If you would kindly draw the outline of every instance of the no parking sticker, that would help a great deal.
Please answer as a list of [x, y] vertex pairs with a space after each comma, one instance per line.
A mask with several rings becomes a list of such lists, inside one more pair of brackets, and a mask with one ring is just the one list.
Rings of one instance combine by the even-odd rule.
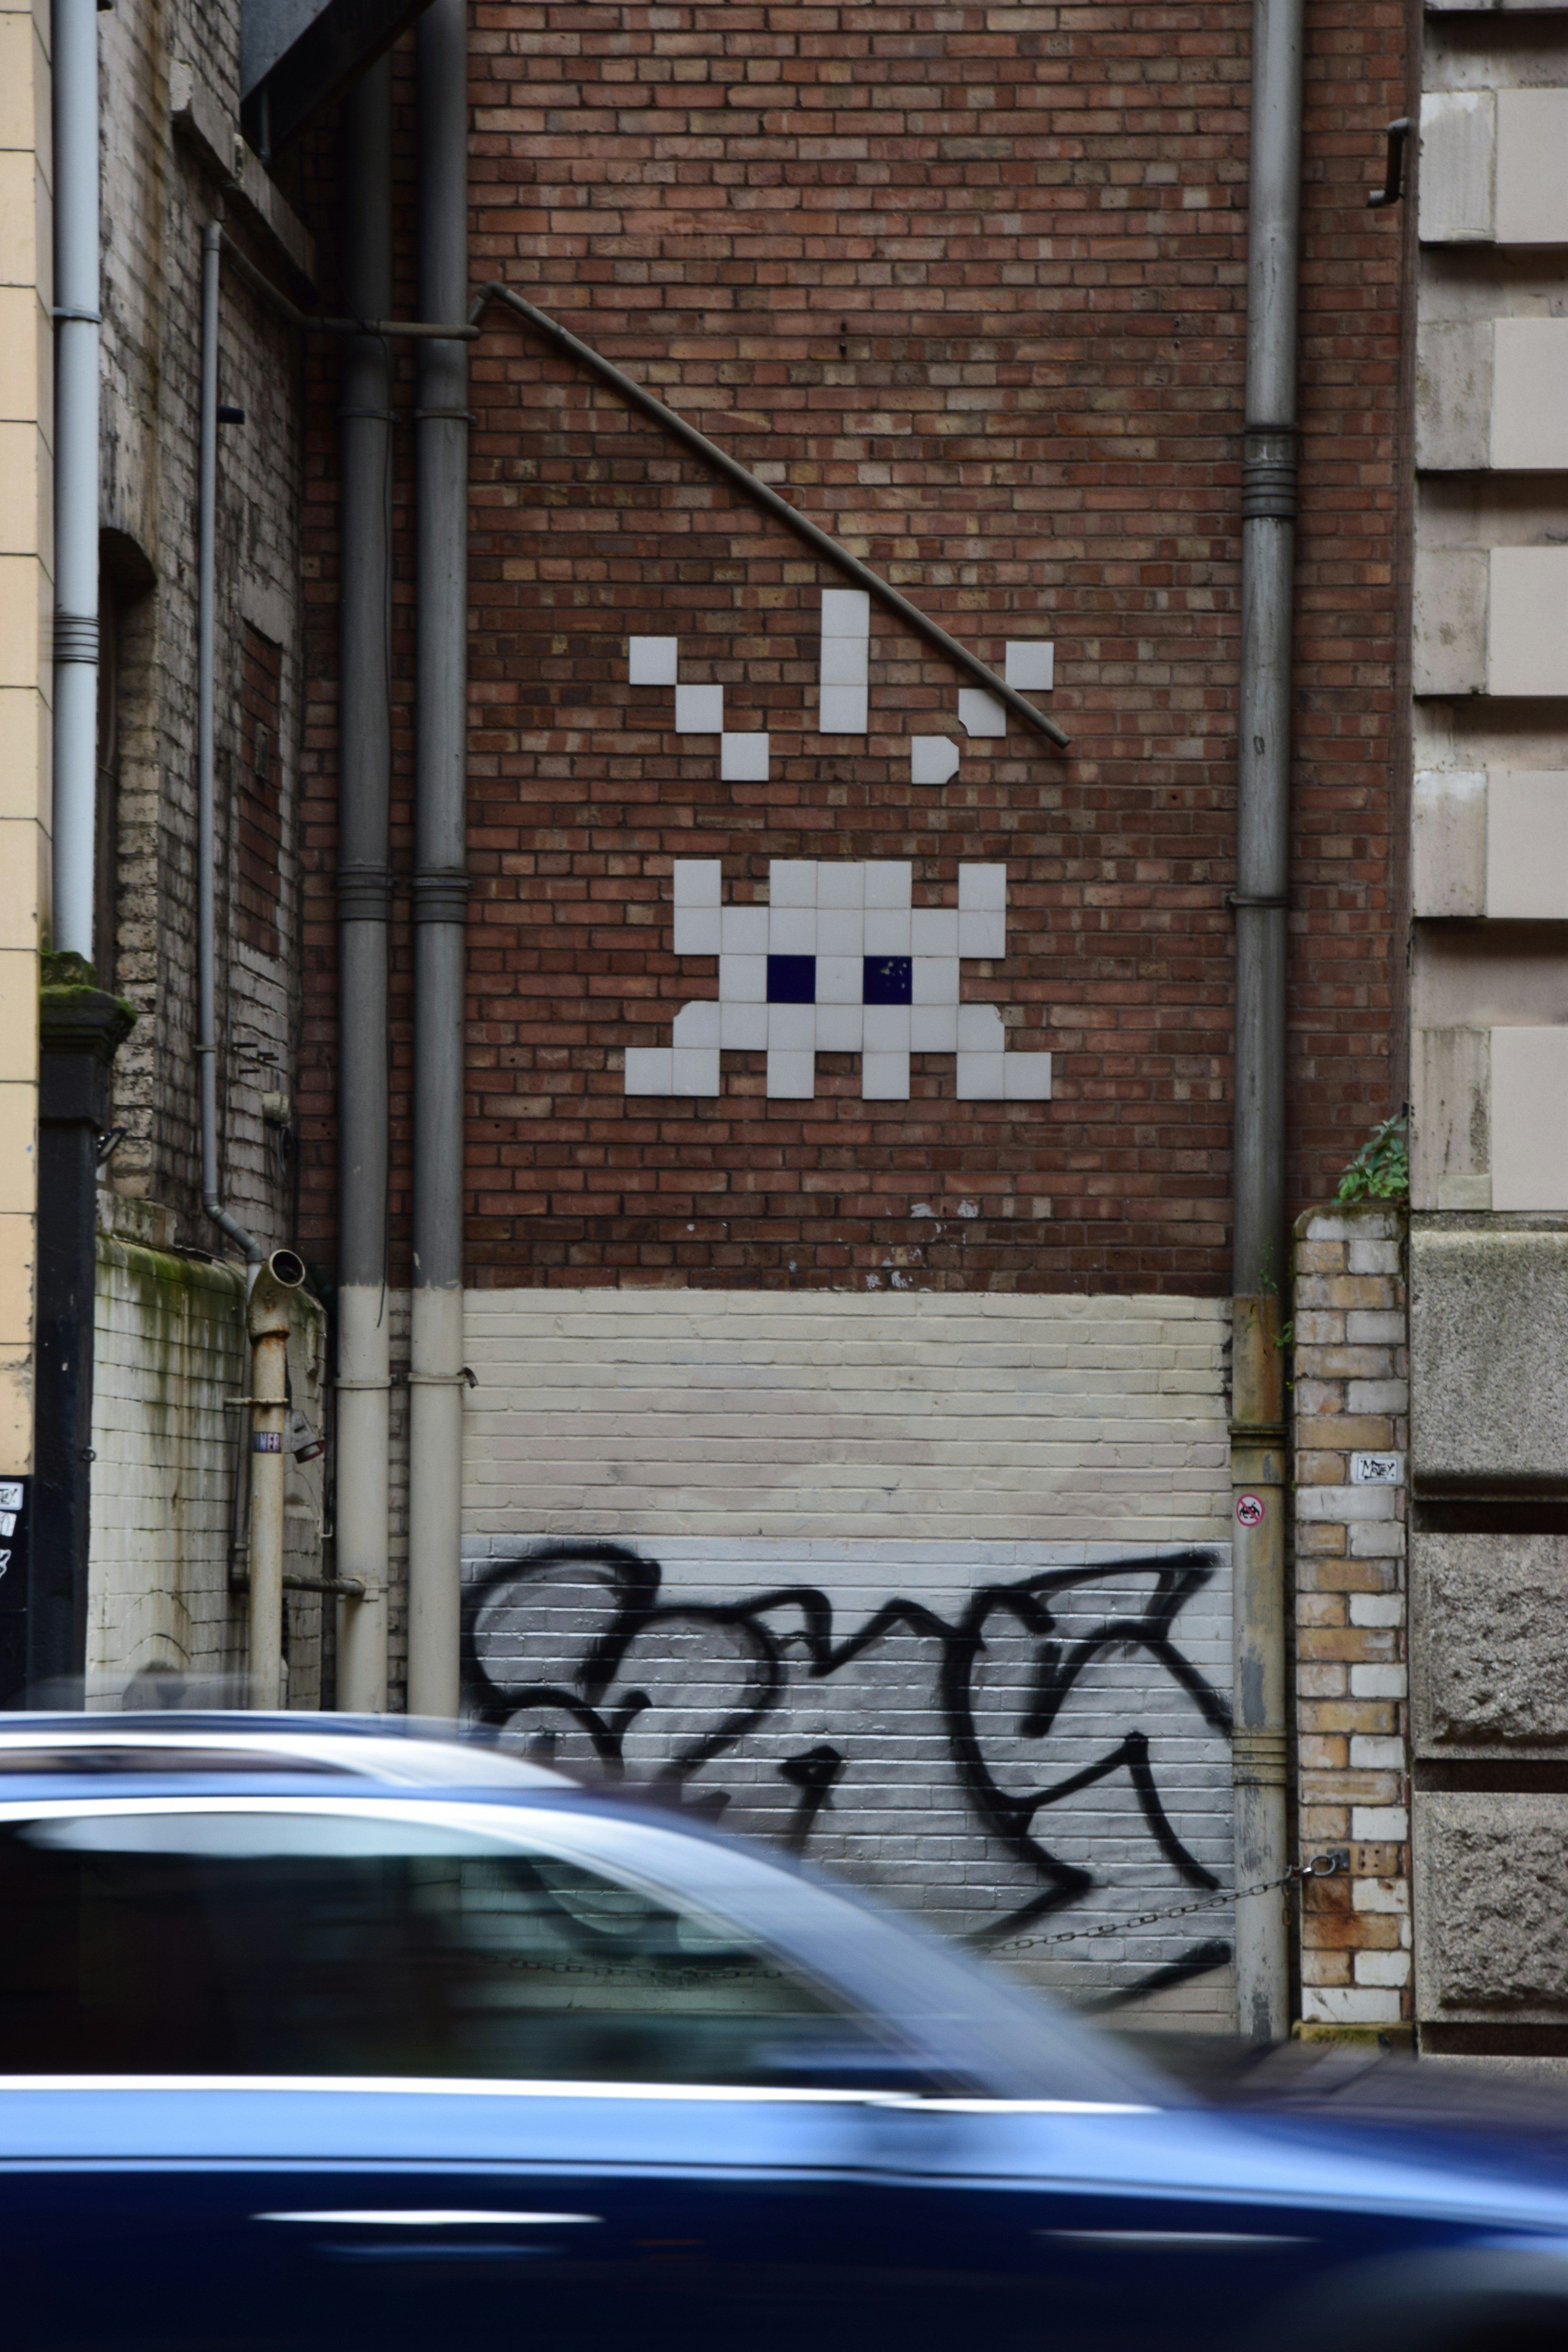
[[1261, 1525], [1265, 1517], [1265, 1506], [1261, 1497], [1247, 1492], [1237, 1498], [1235, 1510], [1236, 1520], [1244, 1528], [1252, 1528]]

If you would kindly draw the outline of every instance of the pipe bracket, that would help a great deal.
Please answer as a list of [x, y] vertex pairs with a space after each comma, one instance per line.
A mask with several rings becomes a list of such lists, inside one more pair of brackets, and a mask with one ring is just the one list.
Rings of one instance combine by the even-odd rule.
[[1244, 428], [1241, 507], [1243, 521], [1262, 519], [1294, 520], [1298, 512], [1297, 460], [1298, 428], [1293, 425], [1248, 425]]
[[56, 609], [53, 625], [53, 659], [56, 664], [78, 663], [97, 667], [100, 657], [100, 624], [96, 614], [71, 614]]
[[426, 868], [412, 877], [412, 919], [415, 924], [446, 924], [461, 926], [467, 923], [467, 900], [472, 886], [462, 868]]
[[390, 869], [379, 866], [357, 865], [340, 868], [335, 880], [339, 919], [344, 921], [389, 922], [393, 883]]

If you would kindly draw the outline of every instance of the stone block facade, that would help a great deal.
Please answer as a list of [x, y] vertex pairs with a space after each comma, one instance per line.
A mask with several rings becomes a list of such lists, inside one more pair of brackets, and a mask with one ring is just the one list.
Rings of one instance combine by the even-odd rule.
[[1295, 1458], [1296, 1702], [1300, 1860], [1337, 1853], [1342, 1869], [1304, 1887], [1301, 1918], [1301, 2018], [1308, 2028], [1394, 2031], [1407, 2038], [1413, 2011], [1408, 1730], [1408, 1656], [1405, 1567], [1410, 1413], [1404, 1209], [1372, 1203], [1309, 1211], [1296, 1225], [1292, 1399]]

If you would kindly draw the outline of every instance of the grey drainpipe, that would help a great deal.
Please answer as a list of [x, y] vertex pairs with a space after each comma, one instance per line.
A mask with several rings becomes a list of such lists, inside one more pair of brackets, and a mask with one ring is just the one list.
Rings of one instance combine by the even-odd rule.
[[[350, 1712], [377, 1712], [385, 1707], [389, 1455], [390, 1330], [386, 1258], [389, 1130], [388, 927], [390, 909], [390, 581], [391, 352], [384, 337], [360, 334], [345, 341], [342, 386], [342, 456], [339, 950], [339, 1127], [340, 1178], [337, 1320], [336, 1563], [339, 1575], [362, 1580], [365, 1597], [339, 1603], [336, 1703]], [[348, 305], [354, 317], [383, 320], [392, 308], [392, 63], [388, 57], [368, 69], [344, 104], [345, 277]]]
[[211, 223], [203, 231], [199, 468], [197, 530], [197, 887], [198, 1035], [195, 1051], [199, 1065], [202, 1203], [205, 1213], [242, 1252], [251, 1267], [265, 1262], [263, 1246], [223, 1205], [218, 1167], [216, 981], [216, 815], [215, 754], [216, 529], [218, 347], [222, 229]]
[[[1296, 352], [1304, 0], [1254, 0], [1243, 518], [1236, 998], [1235, 1202], [1231, 1464], [1233, 1480], [1236, 1871], [1238, 1885], [1278, 1879], [1289, 1866], [1286, 1516], [1288, 1496], [1280, 1301], [1289, 1279], [1285, 1230], [1285, 1074], [1294, 521], [1297, 501]], [[1274, 2039], [1289, 2031], [1289, 1910], [1278, 1890], [1237, 1903], [1237, 1946], [1239, 2022], [1244, 2034]]]
[[54, 735], [52, 945], [91, 962], [93, 940], [99, 634], [100, 365], [100, 126], [97, 0], [53, 0], [56, 332]]
[[[414, 1241], [410, 1427], [408, 1706], [411, 1713], [452, 1717], [458, 1707], [463, 1350], [463, 1196], [466, 875], [468, 389], [467, 342], [430, 340], [420, 345], [417, 383], [417, 692], [415, 874]], [[468, 305], [468, 37], [466, 0], [433, 0], [418, 25], [418, 308], [426, 320], [460, 320]]]

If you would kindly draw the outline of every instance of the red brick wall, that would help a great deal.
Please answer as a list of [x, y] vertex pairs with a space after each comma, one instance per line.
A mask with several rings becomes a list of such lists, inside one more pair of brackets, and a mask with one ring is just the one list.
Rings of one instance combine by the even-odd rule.
[[[905, 734], [949, 728], [959, 679], [879, 613], [873, 619], [872, 735], [854, 747], [811, 732], [818, 592], [834, 575], [496, 311], [473, 362], [469, 1261], [480, 1283], [679, 1282], [1224, 1291], [1228, 1286], [1229, 1058], [1241, 415], [1250, 7], [1212, 0], [1156, 6], [521, 5], [474, 6], [474, 277], [502, 277], [667, 397], [999, 667], [1006, 636], [1054, 635], [1065, 757], [1034, 736], [968, 747], [949, 786], [911, 787]], [[1311, 0], [1304, 288], [1292, 1151], [1297, 1192], [1316, 1199], [1387, 1105], [1399, 226], [1363, 205], [1404, 82], [1396, 0]], [[762, 1055], [729, 1055], [717, 1101], [626, 1099], [624, 1047], [663, 1043], [680, 1003], [716, 992], [716, 965], [669, 954], [669, 860], [720, 856], [731, 899], [763, 895], [771, 856], [913, 858], [917, 903], [951, 898], [959, 858], [1008, 863], [1008, 959], [965, 969], [964, 993], [1005, 1007], [1012, 1049], [1053, 1051], [1056, 1099], [1045, 1107], [957, 1103], [951, 1059], [917, 1057], [910, 1104], [862, 1104], [853, 1061], [823, 1055], [811, 1106], [764, 1097]], [[310, 593], [319, 600], [309, 832], [319, 971], [301, 1096], [317, 1159], [306, 1203], [318, 1249], [330, 1242], [335, 379], [320, 367]], [[773, 733], [772, 782], [721, 786], [713, 743], [675, 737], [670, 693], [626, 684], [626, 632], [679, 633], [684, 676], [722, 680], [735, 721]]]

